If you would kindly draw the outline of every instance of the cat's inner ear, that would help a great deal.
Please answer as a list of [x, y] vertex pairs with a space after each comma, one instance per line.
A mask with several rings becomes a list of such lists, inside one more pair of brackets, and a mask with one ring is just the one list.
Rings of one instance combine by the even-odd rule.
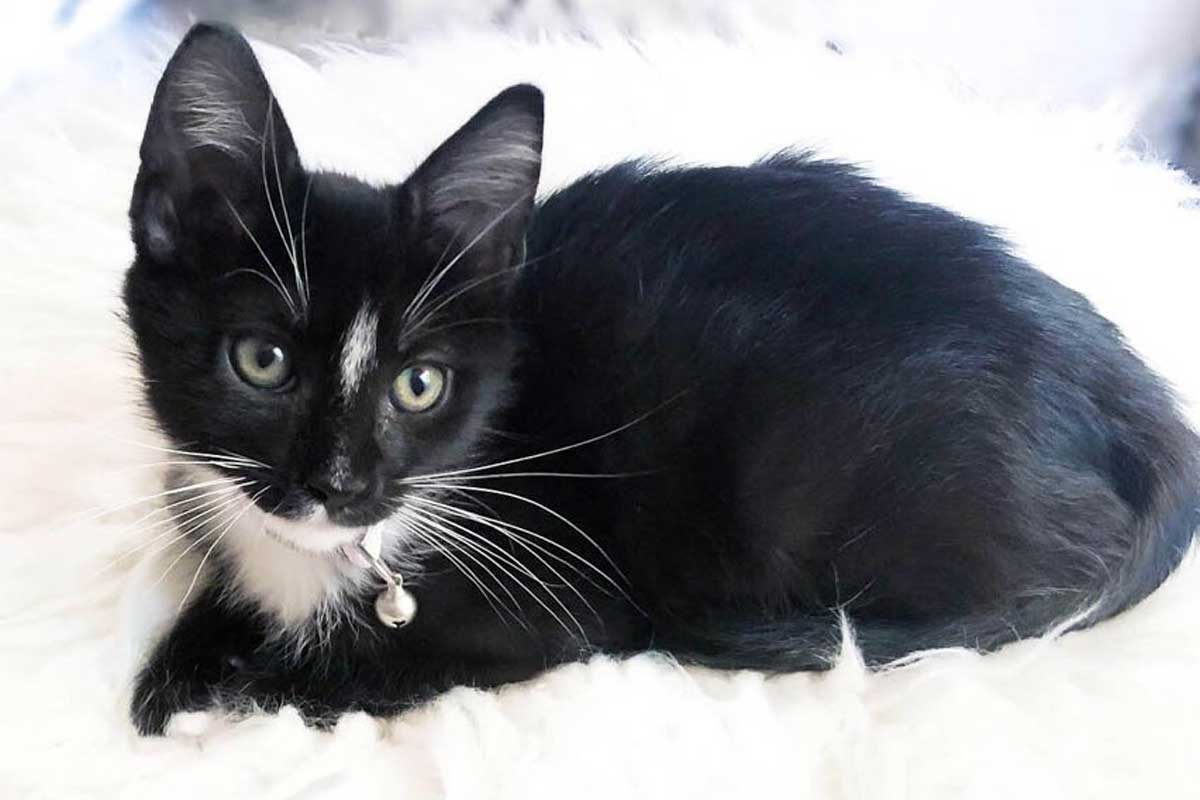
[[460, 274], [507, 271], [518, 265], [523, 249], [523, 239], [535, 198], [541, 163], [543, 119], [543, 95], [536, 87], [522, 84], [508, 88], [491, 100], [429, 157], [404, 184], [410, 210], [419, 231], [438, 249], [463, 262]]
[[240, 34], [221, 26], [200, 23], [189, 31], [170, 60], [156, 90], [141, 147], [141, 163], [131, 210], [135, 243], [141, 252], [158, 261], [169, 261], [175, 256], [182, 240], [218, 226], [247, 224], [265, 209], [264, 189], [275, 193], [275, 203], [300, 170], [298, 154], [285, 119], [250, 46]]

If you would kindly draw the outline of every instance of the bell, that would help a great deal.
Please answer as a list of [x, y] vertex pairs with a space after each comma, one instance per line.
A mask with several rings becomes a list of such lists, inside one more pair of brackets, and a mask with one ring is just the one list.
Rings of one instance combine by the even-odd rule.
[[397, 583], [390, 583], [387, 588], [377, 595], [375, 603], [375, 612], [382, 623], [390, 628], [404, 627], [415, 618], [417, 611], [417, 603], [414, 596]]
[[405, 627], [415, 618], [417, 611], [417, 603], [415, 597], [404, 588], [402, 576], [398, 573], [392, 574], [381, 557], [382, 541], [378, 528], [370, 528], [356, 548], [347, 554], [352, 563], [358, 564], [360, 560], [375, 571], [386, 584], [386, 588], [376, 596], [375, 607], [377, 616], [382, 623], [390, 628]]

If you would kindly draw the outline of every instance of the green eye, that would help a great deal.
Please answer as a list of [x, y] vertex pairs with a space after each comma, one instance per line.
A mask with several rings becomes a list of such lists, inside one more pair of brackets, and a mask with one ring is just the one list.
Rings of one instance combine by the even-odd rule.
[[404, 369], [394, 380], [391, 393], [394, 402], [402, 410], [415, 413], [427, 411], [433, 407], [444, 394], [446, 383], [446, 374], [443, 369], [429, 364], [415, 364]]
[[282, 346], [271, 340], [257, 335], [247, 335], [234, 340], [230, 352], [230, 360], [239, 377], [251, 386], [262, 389], [277, 389], [285, 385], [292, 376], [291, 358]]

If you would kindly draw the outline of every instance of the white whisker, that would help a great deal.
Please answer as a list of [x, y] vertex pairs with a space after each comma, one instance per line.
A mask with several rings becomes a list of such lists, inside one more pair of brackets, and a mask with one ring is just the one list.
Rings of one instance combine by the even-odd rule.
[[526, 200], [523, 196], [503, 210], [490, 222], [442, 269], [436, 273], [433, 279], [412, 301], [401, 318], [406, 320], [410, 319], [410, 314], [414, 314], [429, 297], [445, 275], [481, 240], [513, 210]]
[[407, 320], [415, 312], [421, 297], [435, 276], [440, 270], [452, 248], [457, 241], [461, 228], [447, 242], [433, 269], [427, 274], [403, 312], [400, 316], [400, 320]]
[[[202, 493], [198, 496], [175, 502], [165, 507], [155, 509], [137, 520], [133, 525], [144, 521], [154, 514], [167, 513], [166, 517], [150, 524], [131, 529], [125, 532], [128, 537], [144, 535], [161, 526], [168, 526], [166, 530], [129, 549], [77, 581], [79, 585], [87, 585], [126, 559], [156, 544], [166, 537], [176, 533], [179, 525], [192, 522], [201, 514], [210, 509], [215, 505], [227, 502], [229, 494], [239, 491], [238, 487], [230, 487], [224, 489]], [[170, 514], [166, 509], [188, 502], [195, 502], [208, 497], [201, 505], [185, 509], [179, 517]], [[162, 549], [167, 548], [179, 538], [175, 538]], [[213, 498], [214, 493], [219, 496]]]
[[499, 596], [478, 578], [473, 571], [452, 554], [444, 541], [432, 530], [419, 525], [414, 519], [408, 518], [410, 529], [414, 534], [423, 539], [438, 553], [444, 557], [478, 590], [495, 613], [503, 620], [503, 616], [496, 604], [504, 605]]
[[297, 308], [278, 271], [273, 264], [258, 241], [228, 198], [224, 198], [227, 205], [241, 228], [254, 245], [259, 254], [271, 272], [272, 278], [257, 270], [250, 268], [241, 268], [229, 274], [235, 274], [243, 271], [260, 276], [278, 291], [293, 316], [297, 316]]
[[[569, 633], [573, 635], [572, 629], [561, 616], [551, 608], [534, 592], [522, 581], [510, 571], [490, 557], [480, 548], [481, 555], [493, 562], [500, 569], [536, 602], [561, 626]], [[542, 581], [525, 567], [520, 565], [523, 572], [538, 582], [541, 586], [571, 620], [583, 641], [587, 642], [586, 632], [582, 625], [561, 599]], [[444, 534], [451, 536], [455, 535], [443, 526]], [[506, 554], [514, 561], [517, 561], [510, 554]], [[413, 509], [412, 513], [420, 514]], [[464, 530], [460, 525], [459, 530]]]
[[547, 457], [590, 445], [620, 433], [638, 424], [676, 400], [684, 394], [686, 390], [678, 393], [647, 412], [628, 422], [604, 433], [578, 442], [529, 455], [463, 469], [430, 474], [416, 475], [400, 480], [406, 484], [417, 484], [426, 481], [467, 475]]
[[[136, 546], [107, 564], [95, 574], [101, 574], [126, 558], [150, 546], [172, 532], [170, 528], [175, 528], [190, 523], [206, 510], [224, 502], [250, 484], [250, 481], [243, 484], [207, 492], [158, 508], [136, 521], [143, 522], [155, 514], [167, 515], [151, 523], [130, 528], [126, 533], [130, 538], [147, 534], [162, 526], [167, 526], [169, 529]], [[184, 508], [178, 514], [172, 513], [169, 509], [185, 503], [196, 504]]]
[[[296, 243], [290, 223], [285, 194], [278, 162], [276, 125], [274, 119], [274, 98], [270, 97], [268, 101], [267, 128], [264, 132], [262, 150], [262, 173], [264, 190], [275, 225], [286, 253], [292, 265], [299, 304], [303, 312], [307, 314], [307, 306], [304, 300], [306, 293], [297, 258]], [[269, 134], [271, 145], [271, 152], [280, 203], [280, 212], [283, 216], [286, 236], [279, 220], [268, 184], [265, 155], [266, 139]]]
[[224, 450], [220, 453], [211, 453], [165, 447], [148, 443], [121, 439], [117, 439], [121, 443], [153, 450], [164, 453], [197, 459], [207, 459], [241, 463], [266, 469], [270, 469], [269, 465], [262, 462], [228, 450]]
[[628, 585], [628, 579], [609, 555], [593, 538], [573, 522], [558, 512], [539, 502], [519, 494], [487, 487], [446, 484], [463, 491], [476, 492], [506, 497], [535, 507], [564, 523], [591, 545], [609, 564]]
[[437, 313], [463, 294], [481, 285], [519, 270], [529, 262], [522, 262], [521, 264], [505, 269], [494, 272], [458, 285], [455, 291], [443, 298], [431, 308], [418, 320], [406, 325], [404, 335], [410, 336], [435, 317]]
[[210, 546], [198, 565], [183, 597], [180, 601], [177, 610], [181, 610], [187, 602], [208, 559], [224, 537], [255, 503], [260, 496], [267, 491], [269, 487], [263, 487], [254, 495], [250, 497], [240, 511], [225, 527]]
[[645, 470], [636, 472], [614, 473], [575, 473], [544, 471], [536, 471], [467, 475], [454, 477], [454, 481], [476, 481], [502, 479], [540, 477], [578, 479], [617, 479], [635, 477], [643, 477], [656, 474], [658, 470]]
[[223, 484], [234, 485], [235, 479], [222, 477], [221, 478], [169, 489], [150, 495], [123, 502], [117, 505], [97, 510], [90, 510], [82, 512], [82, 516], [67, 518], [73, 523], [92, 521], [128, 508], [134, 507], [160, 498], [194, 490]]
[[[578, 565], [547, 549], [546, 544], [555, 547], [579, 562], [605, 581], [624, 598], [632, 603], [632, 600], [618, 582], [589, 560], [562, 543], [530, 529], [505, 521], [494, 515], [489, 517], [427, 498], [419, 497], [408, 497], [407, 501], [437, 508], [444, 513], [456, 516], [488, 526], [512, 541], [527, 549], [533, 547], [540, 553], [573, 571], [600, 591], [611, 595], [610, 591], [600, 585]], [[532, 541], [523, 537], [532, 537]]]
[[[179, 535], [155, 551], [156, 554], [164, 552], [176, 543], [199, 530], [229, 511], [237, 501], [239, 497], [235, 496], [228, 499], [215, 510], [205, 514], [202, 519], [191, 521]], [[181, 552], [176, 557], [152, 585], [156, 585], [166, 578], [176, 565], [191, 551], [213, 535], [215, 527], [201, 535]]]
[[[504, 592], [512, 602], [511, 608], [497, 597], [496, 599], [516, 622], [524, 628], [528, 629], [528, 624], [520, 615], [520, 603], [508, 588], [487, 565], [481, 562], [471, 551], [478, 553], [507, 574], [508, 572], [475, 543], [458, 536], [435, 520], [425, 515], [414, 513], [414, 509], [409, 508], [405, 510], [407, 521], [414, 526], [424, 524], [427, 535], [436, 535], [444, 544], [457, 543], [459, 551], [464, 557], [468, 558], [488, 575], [500, 590]], [[503, 616], [489, 598], [489, 603], [500, 618], [504, 620]], [[449, 547], [440, 551], [444, 555]], [[447, 542], [442, 537], [448, 538], [451, 542]]]
[[[526, 575], [537, 582], [542, 588], [574, 622], [582, 638], [586, 643], [587, 637], [583, 627], [573, 613], [546, 582], [536, 575], [517, 558], [515, 554], [506, 551], [471, 529], [447, 519], [443, 519], [443, 523], [452, 526], [467, 536], [489, 545], [515, 565]], [[507, 535], [508, 539], [523, 547], [527, 551], [561, 583], [573, 592], [599, 622], [603, 623], [603, 619], [582, 593], [566, 578], [536, 552], [517, 537]], [[495, 530], [499, 530], [481, 519], [482, 523]], [[521, 586], [528, 592], [528, 588]]]
[[250, 468], [252, 465], [234, 461], [227, 461], [192, 459], [178, 459], [136, 464], [111, 470], [108, 474], [117, 475], [143, 470], [175, 466], [207, 466], [228, 469], [232, 470]]
[[307, 226], [306, 220], [310, 194], [316, 176], [315, 173], [310, 175], [307, 183], [302, 205], [302, 211], [300, 225], [301, 229], [300, 236], [301, 260], [303, 275], [304, 299], [306, 307], [311, 305], [311, 298], [309, 272], [307, 254], [306, 236]]

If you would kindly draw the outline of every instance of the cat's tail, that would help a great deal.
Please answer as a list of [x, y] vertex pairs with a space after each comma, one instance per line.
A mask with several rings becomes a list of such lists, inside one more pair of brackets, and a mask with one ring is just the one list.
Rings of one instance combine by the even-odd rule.
[[1036, 597], [1017, 606], [934, 623], [856, 618], [853, 612], [830, 611], [825, 613], [764, 619], [728, 619], [696, 626], [671, 626], [672, 633], [660, 637], [656, 647], [687, 663], [723, 669], [754, 669], [771, 672], [829, 669], [837, 660], [845, 645], [852, 641], [867, 666], [881, 667], [925, 651], [961, 647], [986, 652], [1016, 640], [1081, 629], [1102, 621], [1137, 603], [1163, 582], [1186, 554], [1200, 525], [1200, 495], [1188, 493], [1186, 502], [1171, 503], [1176, 510], [1164, 516], [1155, 515], [1141, 523], [1136, 551], [1105, 582], [1104, 587], [1085, 600], [1066, 601], [1061, 597]]
[[733, 621], [720, 626], [706, 626], [703, 631], [691, 631], [657, 642], [657, 646], [683, 663], [722, 669], [750, 669], [768, 672], [817, 671], [832, 668], [847, 647], [855, 648], [867, 667], [882, 667], [923, 652], [953, 647], [964, 647], [979, 651], [988, 651], [1023, 637], [1021, 629], [1009, 618], [1002, 615], [979, 615], [937, 625], [853, 618], [847, 613], [832, 612], [777, 620]]

